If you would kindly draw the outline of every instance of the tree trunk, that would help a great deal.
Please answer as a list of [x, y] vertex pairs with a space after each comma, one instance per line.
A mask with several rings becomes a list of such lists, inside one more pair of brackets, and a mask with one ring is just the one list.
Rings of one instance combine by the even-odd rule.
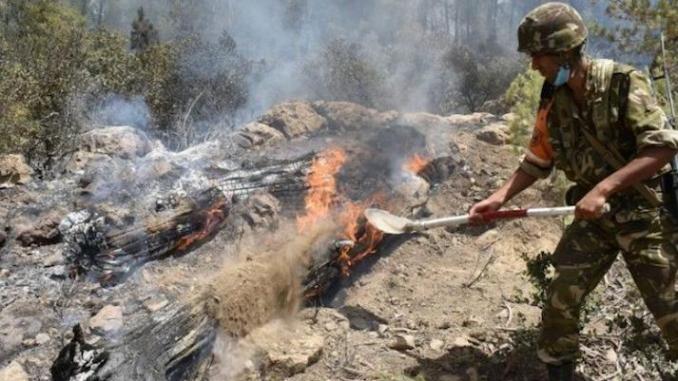
[[443, 0], [444, 10], [444, 14], [446, 31], [446, 35], [450, 36], [450, 27], [449, 4], [448, 0]]
[[81, 14], [87, 18], [88, 13], [89, 1], [90, 0], [81, 0], [80, 9]]
[[460, 24], [460, 1], [462, 0], [456, 0], [455, 5], [455, 18], [454, 25], [455, 29], [454, 38], [455, 44], [459, 44], [460, 35], [461, 31]]
[[99, 6], [97, 14], [97, 19], [96, 23], [97, 27], [101, 27], [101, 25], [103, 21], [103, 17], [106, 0], [100, 0], [99, 2]]

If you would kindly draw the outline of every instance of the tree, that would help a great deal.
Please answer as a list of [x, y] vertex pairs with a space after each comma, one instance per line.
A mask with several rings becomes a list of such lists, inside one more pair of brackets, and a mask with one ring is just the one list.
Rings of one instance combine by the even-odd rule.
[[[666, 38], [667, 64], [674, 84], [678, 79], [678, 12], [678, 1], [670, 0], [646, 1], [620, 1], [610, 2], [607, 7], [607, 13], [612, 17], [620, 21], [611, 27], [596, 25], [594, 31], [601, 35], [606, 37], [623, 52], [630, 53], [651, 62], [650, 68], [655, 76], [660, 72], [663, 64], [660, 48], [660, 32], [664, 33]], [[674, 98], [678, 95], [678, 89], [673, 88]]]
[[312, 63], [308, 67], [310, 75], [309, 83], [318, 98], [322, 99], [354, 102], [370, 107], [378, 107], [384, 98], [384, 81], [383, 77], [376, 67], [369, 62], [363, 53], [361, 45], [354, 43], [349, 43], [341, 38], [329, 42], [321, 52], [319, 57]]
[[475, 112], [486, 102], [500, 97], [519, 71], [520, 66], [518, 62], [510, 56], [498, 51], [492, 52], [492, 46], [485, 45], [477, 49], [485, 54], [480, 54], [465, 46], [454, 46], [450, 48], [443, 58], [442, 65], [448, 71], [442, 71], [440, 83], [442, 87], [438, 88], [438, 103], [439, 112], [446, 113], [462, 108], [467, 111]]
[[143, 7], [139, 7], [137, 19], [132, 24], [132, 29], [130, 33], [130, 43], [131, 49], [138, 52], [146, 50], [149, 46], [159, 42], [159, 38], [158, 33], [151, 22], [144, 17]]

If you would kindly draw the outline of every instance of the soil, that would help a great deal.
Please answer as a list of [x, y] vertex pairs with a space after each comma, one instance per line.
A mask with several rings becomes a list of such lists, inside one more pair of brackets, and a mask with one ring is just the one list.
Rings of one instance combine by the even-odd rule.
[[[0, 253], [0, 304], [0, 365], [7, 369], [19, 363], [32, 379], [49, 380], [48, 367], [66, 342], [73, 323], [86, 322], [106, 306], [123, 306], [124, 321], [137, 321], [176, 301], [207, 302], [207, 311], [223, 328], [214, 350], [211, 380], [291, 380], [295, 381], [340, 380], [415, 381], [546, 380], [545, 368], [536, 357], [535, 341], [539, 332], [540, 310], [533, 301], [536, 290], [526, 277], [526, 259], [554, 249], [567, 219], [563, 218], [520, 219], [479, 226], [429, 230], [421, 233], [386, 237], [376, 253], [352, 269], [350, 274], [320, 299], [301, 307], [299, 281], [308, 257], [319, 237], [337, 226], [320, 226], [305, 237], [280, 227], [288, 224], [282, 218], [276, 222], [277, 235], [269, 231], [251, 231], [246, 240], [235, 241], [223, 231], [190, 255], [149, 263], [123, 284], [111, 289], [83, 280], [68, 282], [61, 244], [37, 248], [6, 245]], [[490, 144], [477, 139], [478, 125], [448, 131], [459, 149], [461, 164], [443, 181], [434, 185], [414, 210], [401, 211], [403, 215], [424, 217], [464, 214], [472, 204], [486, 197], [509, 177], [518, 165], [519, 155], [512, 146]], [[617, 334], [613, 343], [588, 342], [586, 367], [577, 369], [583, 379], [635, 379], [635, 373], [647, 380], [661, 379], [634, 359], [622, 363], [635, 369], [627, 378], [612, 372], [619, 367], [622, 343]], [[646, 317], [643, 307], [619, 302], [629, 294], [638, 302], [633, 286], [626, 287], [627, 278], [616, 264], [604, 288], [620, 295], [600, 293], [596, 301]], [[507, 207], [562, 206], [562, 189], [549, 179], [522, 193]], [[0, 215], [19, 203], [30, 204], [39, 191], [13, 195], [0, 204]], [[604, 310], [584, 327], [584, 332], [597, 332], [616, 312]], [[84, 332], [92, 337], [92, 330], [84, 324]], [[656, 330], [648, 333], [656, 343]], [[228, 336], [245, 336], [237, 342]]]
[[[534, 290], [523, 274], [526, 268], [522, 254], [530, 256], [554, 249], [564, 224], [562, 218], [513, 220], [479, 227], [469, 227], [446, 230], [441, 228], [421, 233], [389, 238], [374, 256], [353, 270], [351, 275], [316, 306], [302, 309], [297, 320], [311, 331], [324, 337], [323, 355], [301, 373], [282, 377], [255, 371], [244, 374], [245, 379], [334, 380], [405, 380], [411, 378], [419, 380], [545, 380], [545, 368], [537, 360], [533, 342], [540, 316], [540, 309], [528, 303]], [[435, 188], [419, 214], [440, 216], [465, 213], [472, 203], [486, 196], [515, 170], [519, 157], [511, 147], [491, 145], [477, 140], [473, 132], [460, 130], [455, 139], [462, 151], [470, 176], [453, 176]], [[559, 205], [557, 192], [552, 191], [547, 180], [516, 198], [509, 206], [531, 207]], [[412, 336], [415, 346], [409, 350], [393, 349], [397, 336]], [[258, 344], [265, 347], [278, 345], [279, 339], [273, 336], [270, 343]], [[525, 337], [517, 348], [515, 336]], [[281, 330], [287, 325], [275, 322]], [[287, 329], [296, 329], [291, 322]]]

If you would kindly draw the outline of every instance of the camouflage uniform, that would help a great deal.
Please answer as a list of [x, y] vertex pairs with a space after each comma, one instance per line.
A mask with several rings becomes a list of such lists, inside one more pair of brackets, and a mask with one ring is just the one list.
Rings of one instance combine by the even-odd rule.
[[[578, 350], [578, 325], [579, 313], [584, 297], [593, 290], [612, 264], [620, 250], [646, 304], [655, 317], [672, 351], [678, 356], [678, 304], [675, 298], [675, 258], [677, 254], [672, 238], [678, 231], [664, 211], [653, 206], [633, 188], [610, 197], [612, 212], [597, 220], [575, 220], [566, 230], [553, 255], [556, 275], [548, 291], [548, 297], [543, 312], [543, 326], [539, 346], [539, 356], [544, 362], [556, 364], [573, 360]], [[644, 148], [652, 146], [664, 146], [678, 149], [678, 132], [668, 129], [665, 115], [650, 94], [649, 83], [643, 75], [629, 67], [606, 60], [593, 60], [588, 71], [586, 104], [580, 112], [567, 86], [560, 87], [554, 94], [547, 121], [547, 140], [552, 152], [550, 163], [545, 166], [544, 158], [535, 159], [529, 153], [520, 165], [524, 171], [538, 177], [546, 177], [553, 166], [564, 171], [568, 179], [576, 183], [577, 195], [582, 196], [614, 171], [582, 135], [580, 128], [587, 128], [595, 133], [599, 141], [613, 147], [629, 161]], [[618, 91], [610, 83], [610, 73], [626, 75], [629, 81], [627, 110], [623, 112], [618, 108], [622, 103]], [[593, 104], [602, 100], [609, 103], [606, 115], [595, 115], [598, 107]], [[623, 113], [619, 121], [608, 120]]]
[[[580, 308], [586, 295], [593, 290], [613, 263], [620, 251], [647, 306], [654, 316], [670, 348], [671, 355], [678, 356], [678, 303], [675, 297], [676, 254], [675, 240], [678, 230], [662, 208], [655, 207], [635, 190], [631, 189], [612, 196], [608, 201], [613, 210], [597, 220], [575, 220], [565, 231], [553, 255], [556, 274], [547, 292], [547, 298], [542, 314], [542, 333], [538, 343], [540, 359], [548, 364], [572, 363], [578, 353], [578, 331]], [[678, 149], [678, 131], [670, 130], [666, 117], [651, 94], [649, 82], [638, 70], [607, 60], [591, 60], [587, 71], [585, 104], [579, 109], [568, 86], [558, 87], [546, 103], [542, 101], [531, 143], [520, 166], [524, 171], [536, 177], [547, 177], [553, 167], [562, 170], [575, 185], [577, 197], [569, 202], [574, 203], [596, 185], [615, 171], [583, 135], [581, 129], [586, 128], [601, 142], [617, 151], [628, 163], [645, 147], [660, 146]], [[534, 10], [524, 19], [519, 30], [519, 50], [533, 54], [543, 53], [556, 54], [580, 45], [585, 40], [586, 32], [580, 17], [571, 7], [558, 3], [549, 3]]]

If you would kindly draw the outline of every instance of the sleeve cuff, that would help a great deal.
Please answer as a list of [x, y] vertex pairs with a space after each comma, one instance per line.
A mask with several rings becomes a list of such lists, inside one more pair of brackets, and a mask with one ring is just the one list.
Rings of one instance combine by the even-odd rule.
[[546, 167], [542, 167], [530, 162], [524, 156], [520, 163], [520, 169], [526, 173], [534, 177], [541, 179], [547, 178], [551, 174], [553, 166]]
[[660, 130], [652, 130], [644, 132], [637, 136], [638, 148], [639, 151], [646, 147], [655, 146], [660, 146], [674, 149], [678, 149], [678, 130], [666, 129], [662, 129]]

